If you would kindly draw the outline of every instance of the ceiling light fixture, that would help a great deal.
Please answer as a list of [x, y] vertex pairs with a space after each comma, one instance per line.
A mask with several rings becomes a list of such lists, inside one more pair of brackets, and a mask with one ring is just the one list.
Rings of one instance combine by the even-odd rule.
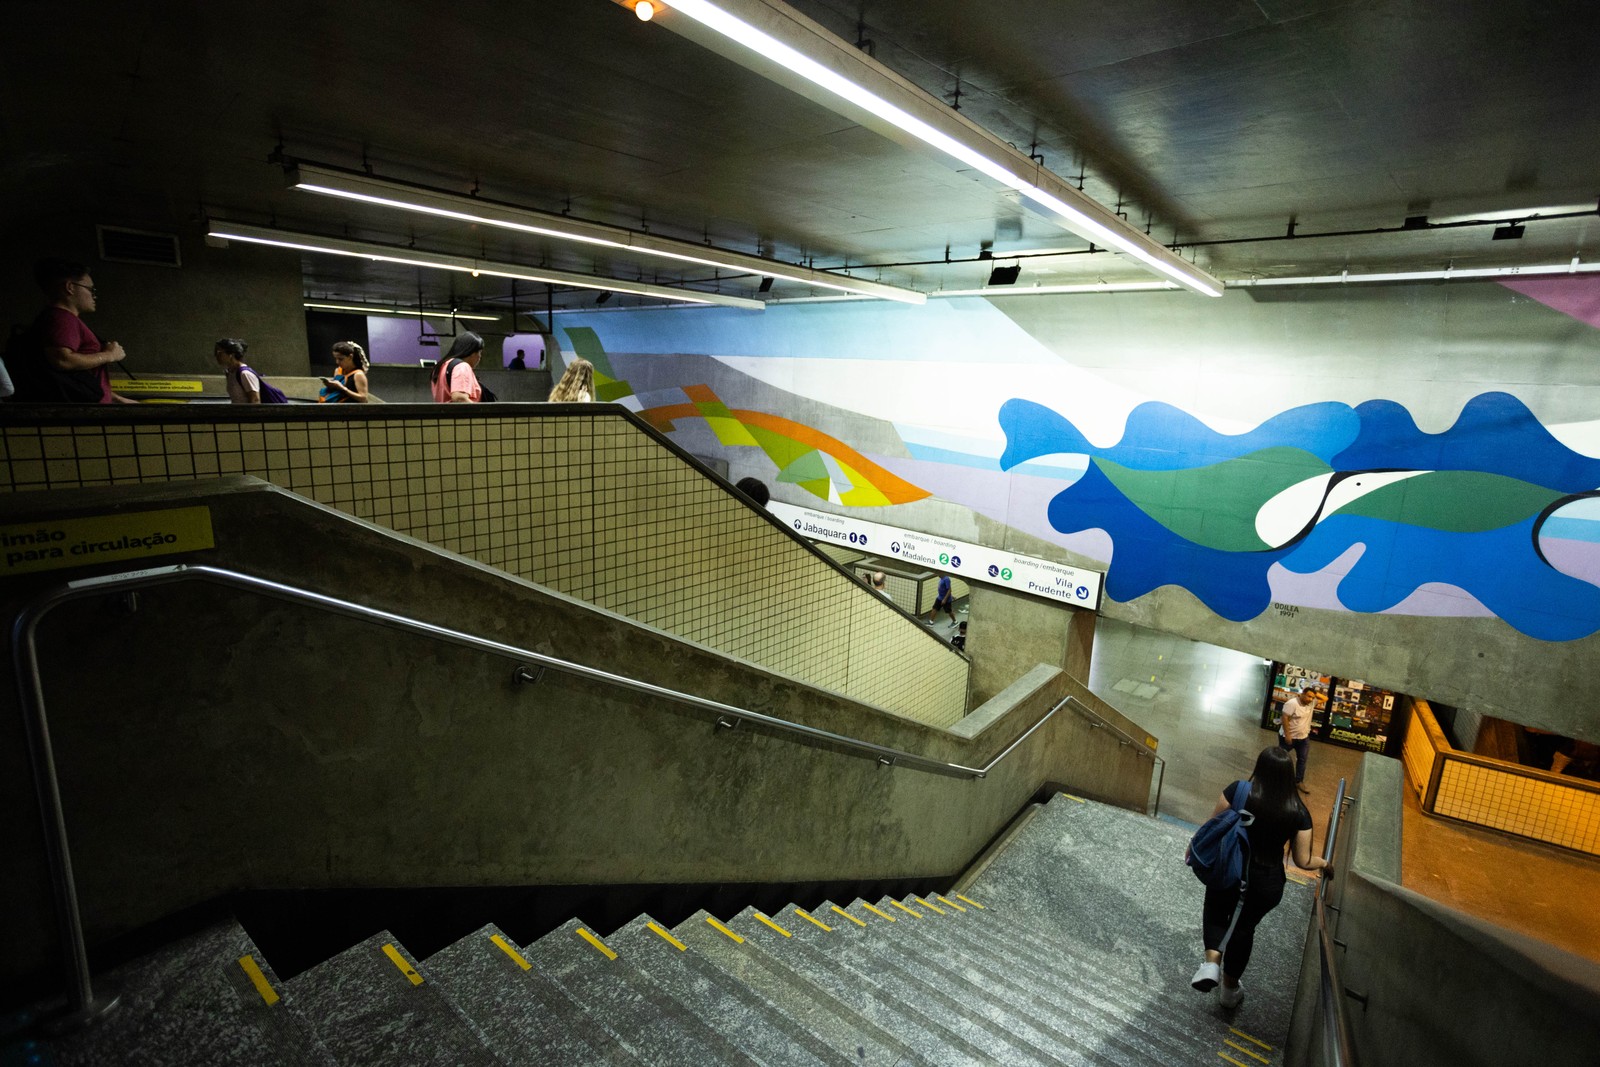
[[402, 247], [308, 234], [217, 219], [209, 221], [207, 236], [311, 252], [347, 256], [382, 262], [531, 281], [589, 289], [627, 293], [671, 301], [719, 305], [757, 310], [766, 307], [762, 301], [720, 294], [581, 274], [416, 250]]
[[655, 13], [655, 4], [648, 0], [638, 0], [634, 7], [635, 13], [639, 20], [647, 22], [651, 20]]
[[1228, 282], [1229, 287], [1290, 286], [1445, 280], [1491, 279], [1522, 276], [1543, 276], [1600, 272], [1600, 262], [1584, 262], [1575, 256], [1569, 263], [1552, 265], [1508, 266], [1481, 268], [1448, 268], [1441, 270], [1404, 271], [1358, 274], [1346, 272], [1334, 275], [1243, 279]]
[[924, 303], [926, 297], [917, 291], [788, 264], [781, 261], [569, 217], [307, 163], [297, 163], [286, 170], [286, 183], [292, 189], [473, 224], [627, 251], [641, 255], [772, 277], [861, 295], [914, 304]]
[[370, 305], [320, 303], [307, 301], [303, 305], [306, 309], [363, 313], [370, 315], [392, 315], [420, 317], [453, 318], [466, 321], [500, 322], [500, 316], [492, 315], [460, 313], [447, 310], [431, 310]]
[[1016, 191], [1090, 243], [1127, 254], [1147, 267], [1207, 296], [1221, 296], [1224, 283], [1168, 249], [1009, 144], [843, 40], [776, 0], [677, 0], [662, 12], [659, 23], [848, 117], [903, 141], [905, 134]]

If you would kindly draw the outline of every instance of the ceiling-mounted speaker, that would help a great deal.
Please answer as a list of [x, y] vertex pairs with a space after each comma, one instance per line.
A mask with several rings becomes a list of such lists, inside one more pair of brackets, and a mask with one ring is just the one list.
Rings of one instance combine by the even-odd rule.
[[767, 293], [771, 291], [774, 281], [773, 277], [763, 277], [758, 287], [758, 292], [763, 293]]
[[987, 281], [987, 286], [1003, 286], [1015, 284], [1020, 276], [1020, 264], [1013, 264], [1008, 266], [998, 266], [993, 269]]

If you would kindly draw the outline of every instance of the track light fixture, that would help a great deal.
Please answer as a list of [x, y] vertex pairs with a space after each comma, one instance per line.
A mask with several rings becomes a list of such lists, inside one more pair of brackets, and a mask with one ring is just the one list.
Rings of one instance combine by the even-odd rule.
[[505, 204], [353, 172], [302, 162], [286, 168], [286, 182], [290, 188], [377, 206], [544, 237], [621, 250], [652, 258], [661, 258], [746, 273], [754, 273], [860, 295], [913, 304], [924, 303], [925, 295], [913, 290], [802, 267], [759, 256], [725, 250], [702, 244]]
[[433, 310], [379, 305], [327, 303], [306, 301], [302, 305], [309, 310], [343, 311], [373, 315], [388, 315], [423, 318], [431, 317], [442, 318], [452, 318], [464, 321], [498, 322], [502, 317], [495, 315], [456, 312], [449, 310]]
[[624, 280], [437, 253], [379, 243], [321, 236], [212, 218], [208, 224], [207, 236], [315, 253], [346, 256], [373, 261], [538, 282], [596, 290], [619, 292], [676, 302], [719, 305], [757, 310], [765, 308], [764, 302], [748, 298]]
[[777, 0], [676, 0], [659, 14], [656, 22], [796, 91], [842, 115], [904, 143], [907, 136], [1019, 193], [1036, 207], [1089, 242], [1132, 257], [1148, 268], [1204, 295], [1221, 296], [1224, 283], [1184, 259], [940, 99], [908, 82], [868, 54]]

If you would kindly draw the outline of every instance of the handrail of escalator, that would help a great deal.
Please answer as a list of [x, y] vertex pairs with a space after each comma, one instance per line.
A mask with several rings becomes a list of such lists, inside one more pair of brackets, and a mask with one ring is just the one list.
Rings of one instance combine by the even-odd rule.
[[212, 566], [180, 564], [76, 579], [43, 591], [19, 612], [12, 627], [12, 656], [44, 830], [46, 859], [50, 867], [66, 972], [70, 979], [66, 1013], [57, 1024], [65, 1028], [86, 1023], [115, 1006], [115, 997], [94, 999], [66, 832], [62, 803], [49, 732], [35, 638], [39, 622], [55, 606], [75, 599], [189, 580], [200, 580], [247, 589], [263, 595], [318, 607], [338, 614], [522, 661], [513, 676], [519, 681], [536, 682], [545, 668], [714, 712], [719, 725], [731, 727], [747, 722], [788, 732], [877, 759], [880, 764], [969, 779], [982, 778], [1070, 702], [1079, 703], [1069, 696], [1053, 706], [1042, 718], [984, 766], [972, 767], [941, 761], [715, 701], [522, 648], [270, 580]]
[[[1323, 1062], [1331, 1067], [1357, 1067], [1343, 995], [1343, 987], [1334, 950], [1335, 946], [1327, 925], [1327, 909], [1324, 899], [1328, 881], [1326, 877], [1320, 881], [1314, 897], [1314, 916], [1317, 928], [1320, 959], [1320, 999], [1322, 1020]], [[1341, 777], [1330, 817], [1322, 857], [1331, 863], [1346, 795], [1346, 782]]]

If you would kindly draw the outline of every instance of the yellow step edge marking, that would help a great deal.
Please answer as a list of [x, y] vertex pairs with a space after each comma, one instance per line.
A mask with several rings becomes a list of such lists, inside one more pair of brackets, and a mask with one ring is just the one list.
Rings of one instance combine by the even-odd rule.
[[736, 942], [741, 944], [744, 943], [744, 938], [730, 929], [714, 917], [708, 917], [706, 922], [710, 925]]
[[936, 914], [941, 916], [945, 914], [943, 910], [930, 903], [926, 900], [919, 896], [913, 895], [912, 899], [923, 906]]
[[967, 909], [951, 901], [943, 895], [937, 895], [936, 898], [939, 902], [948, 906], [961, 913], [965, 913]]
[[1218, 1056], [1226, 1062], [1234, 1065], [1234, 1067], [1249, 1067], [1249, 1065], [1243, 1063], [1224, 1053], [1219, 1051]]
[[1237, 1036], [1253, 1043], [1259, 1047], [1269, 1051], [1273, 1051], [1273, 1046], [1235, 1027], [1230, 1027], [1230, 1032]]
[[383, 947], [382, 951], [391, 961], [407, 978], [413, 986], [420, 986], [424, 981], [422, 977], [400, 954], [392, 943], [386, 943]]
[[1063, 792], [1059, 792], [1058, 795], [1081, 804], [1086, 802], [1083, 798]]
[[894, 917], [879, 909], [872, 904], [863, 902], [862, 907], [892, 923], [896, 921]]
[[892, 906], [896, 907], [910, 915], [916, 918], [922, 918], [921, 914], [898, 901], [891, 900]]
[[523, 971], [531, 970], [531, 965], [517, 950], [514, 946], [508, 943], [501, 935], [497, 934], [490, 937], [491, 942], [513, 960]]
[[665, 929], [656, 922], [652, 921], [647, 924], [647, 928], [659, 936], [680, 951], [686, 951], [686, 946]]
[[777, 924], [766, 916], [758, 912], [754, 913], [756, 919], [783, 936], [787, 938], [792, 937], [791, 933]]
[[1225, 1046], [1229, 1047], [1264, 1064], [1270, 1064], [1270, 1060], [1266, 1057], [1261, 1055], [1230, 1039], [1224, 1041]]
[[267, 1006], [271, 1006], [280, 1000], [280, 996], [272, 987], [252, 955], [247, 954], [241, 957], [238, 962]]
[[863, 921], [845, 911], [836, 905], [832, 905], [831, 910], [846, 919], [860, 927], [865, 927], [866, 925]]
[[827, 932], [831, 932], [833, 928], [815, 918], [803, 909], [796, 908], [795, 912], [804, 919], [812, 923]]
[[1292, 873], [1287, 873], [1288, 880], [1298, 885], [1305, 886], [1312, 884], [1313, 879]]
[[586, 929], [579, 927], [576, 932], [581, 937], [594, 947], [599, 952], [606, 956], [608, 960], [617, 960], [618, 954], [608, 946], [598, 937]]
[[974, 900], [963, 894], [956, 894], [957, 899], [959, 899], [979, 910], [986, 910], [985, 906], [980, 904]]

